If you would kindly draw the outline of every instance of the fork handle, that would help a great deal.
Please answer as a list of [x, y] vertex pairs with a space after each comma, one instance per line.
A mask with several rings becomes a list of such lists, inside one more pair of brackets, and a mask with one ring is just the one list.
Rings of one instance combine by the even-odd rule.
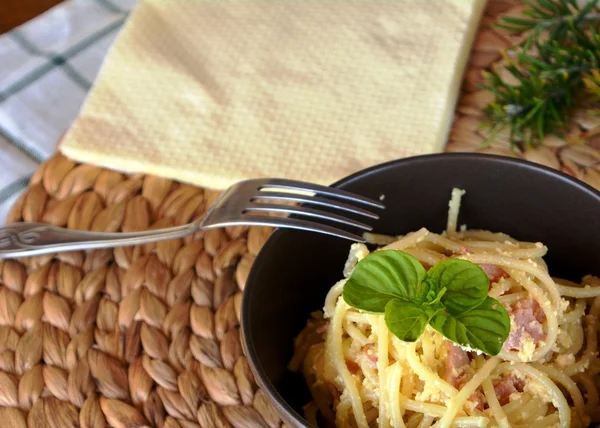
[[117, 233], [95, 232], [69, 229], [38, 223], [16, 223], [0, 228], [0, 259], [32, 256], [66, 251], [95, 249], [144, 244], [165, 240], [185, 237], [193, 233], [200, 228], [202, 218], [181, 226], [138, 232], [126, 233]]

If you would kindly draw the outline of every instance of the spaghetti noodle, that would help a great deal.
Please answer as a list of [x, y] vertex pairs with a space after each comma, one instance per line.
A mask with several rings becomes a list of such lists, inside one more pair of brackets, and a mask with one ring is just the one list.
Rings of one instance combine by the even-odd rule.
[[[305, 408], [305, 416], [313, 426], [438, 428], [459, 427], [583, 427], [600, 420], [600, 361], [597, 350], [600, 309], [600, 278], [585, 276], [582, 285], [551, 277], [543, 260], [547, 248], [541, 243], [520, 242], [504, 234], [458, 227], [458, 216], [463, 190], [454, 189], [450, 200], [447, 230], [441, 234], [433, 233], [424, 228], [395, 239], [380, 235], [368, 235], [367, 239], [386, 249], [400, 250], [414, 256], [426, 269], [447, 258], [461, 258], [480, 265], [490, 279], [489, 295], [499, 300], [507, 310], [511, 319], [511, 331], [499, 355], [492, 357], [459, 347], [428, 326], [415, 342], [403, 342], [389, 332], [382, 314], [365, 313], [349, 306], [341, 296], [346, 279], [342, 280], [331, 288], [326, 298], [323, 312], [314, 313], [295, 343], [295, 354], [289, 369], [302, 371], [314, 399]], [[370, 252], [364, 244], [353, 244], [343, 274], [348, 279], [353, 267]]]

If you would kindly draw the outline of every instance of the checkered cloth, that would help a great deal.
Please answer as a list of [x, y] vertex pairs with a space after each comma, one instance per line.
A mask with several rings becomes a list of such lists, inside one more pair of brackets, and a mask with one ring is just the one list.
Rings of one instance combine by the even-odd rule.
[[53, 154], [57, 141], [75, 118], [110, 46], [117, 35], [130, 10], [135, 5], [135, 0], [68, 0], [14, 30], [0, 36], [0, 225], [4, 222], [8, 211], [25, 188], [32, 174], [42, 162]]

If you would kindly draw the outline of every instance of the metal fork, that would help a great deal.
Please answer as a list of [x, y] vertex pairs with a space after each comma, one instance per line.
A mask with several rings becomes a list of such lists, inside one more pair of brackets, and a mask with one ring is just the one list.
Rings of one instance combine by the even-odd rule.
[[[198, 230], [243, 225], [271, 226], [304, 230], [322, 233], [360, 242], [365, 241], [361, 236], [317, 221], [321, 220], [338, 223], [368, 231], [372, 229], [370, 226], [344, 216], [310, 207], [279, 204], [273, 201], [286, 201], [339, 210], [378, 220], [378, 215], [359, 206], [383, 209], [384, 205], [373, 200], [341, 190], [305, 182], [280, 179], [254, 179], [237, 183], [223, 192], [203, 216], [189, 224], [168, 228], [130, 233], [114, 233], [94, 232], [62, 228], [40, 223], [15, 223], [0, 229], [0, 259], [31, 256], [65, 251], [94, 249], [143, 244], [188, 236]], [[268, 216], [263, 213], [294, 214], [294, 218]], [[297, 217], [305, 217], [309, 220]]]

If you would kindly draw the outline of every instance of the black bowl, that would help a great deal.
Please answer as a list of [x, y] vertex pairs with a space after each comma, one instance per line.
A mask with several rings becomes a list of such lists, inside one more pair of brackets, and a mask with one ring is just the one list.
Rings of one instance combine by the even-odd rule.
[[[474, 228], [505, 232], [521, 240], [542, 241], [550, 248], [546, 259], [552, 274], [579, 280], [584, 274], [600, 274], [600, 193], [588, 186], [559, 172], [527, 162], [496, 156], [472, 154], [443, 154], [408, 158], [376, 166], [352, 175], [338, 182], [334, 186], [375, 199], [383, 194], [386, 207], [380, 214], [380, 219], [371, 222], [375, 232], [398, 235], [424, 227], [440, 233], [445, 227], [450, 194], [453, 186], [467, 190], [461, 206], [459, 223]], [[242, 310], [243, 344], [256, 380], [269, 397], [284, 421], [291, 427], [309, 427], [302, 416], [302, 406], [311, 399], [301, 375], [288, 373], [286, 366], [292, 355], [294, 337], [303, 329], [311, 311], [323, 308], [325, 295], [331, 286], [342, 277], [342, 270], [350, 245], [349, 241], [318, 234], [280, 229], [275, 232], [266, 243], [255, 261], [245, 288]]]

